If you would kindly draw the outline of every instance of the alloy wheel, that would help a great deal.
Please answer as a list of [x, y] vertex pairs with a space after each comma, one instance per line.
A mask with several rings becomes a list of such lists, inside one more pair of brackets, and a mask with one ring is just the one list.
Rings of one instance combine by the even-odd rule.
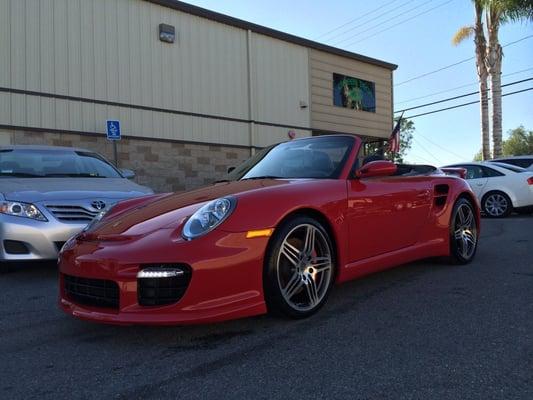
[[304, 312], [311, 310], [319, 305], [326, 295], [333, 275], [332, 254], [329, 244], [323, 233], [316, 227], [310, 224], [302, 224], [295, 227], [287, 234], [282, 243], [278, 254], [276, 266], [278, 283], [282, 296], [289, 306], [295, 310]]
[[477, 243], [477, 227], [474, 213], [470, 206], [466, 204], [461, 204], [458, 209], [456, 215], [454, 227], [454, 237], [458, 251], [465, 260], [469, 260], [475, 252]]
[[491, 216], [495, 217], [499, 217], [503, 215], [507, 212], [509, 206], [508, 201], [503, 195], [497, 193], [489, 195], [486, 199], [484, 206], [484, 210]]

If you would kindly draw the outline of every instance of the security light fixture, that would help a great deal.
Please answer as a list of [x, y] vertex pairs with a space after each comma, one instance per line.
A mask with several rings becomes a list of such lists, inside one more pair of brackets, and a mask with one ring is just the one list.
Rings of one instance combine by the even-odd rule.
[[171, 25], [165, 24], [160, 24], [159, 27], [159, 37], [160, 41], [170, 43], [174, 43], [175, 41], [175, 27]]

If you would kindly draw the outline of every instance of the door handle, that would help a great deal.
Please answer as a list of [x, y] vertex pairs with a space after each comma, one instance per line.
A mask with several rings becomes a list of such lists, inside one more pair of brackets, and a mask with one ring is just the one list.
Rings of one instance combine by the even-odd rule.
[[477, 183], [476, 186], [483, 186], [483, 184], [481, 183]]

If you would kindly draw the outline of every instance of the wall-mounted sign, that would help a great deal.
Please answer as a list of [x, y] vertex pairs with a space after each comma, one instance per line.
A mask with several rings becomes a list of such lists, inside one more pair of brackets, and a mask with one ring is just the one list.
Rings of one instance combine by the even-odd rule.
[[169, 43], [174, 43], [175, 41], [175, 27], [171, 25], [164, 24], [160, 24], [159, 27], [159, 37], [160, 41], [166, 42]]
[[370, 112], [376, 112], [375, 84], [372, 82], [357, 78], [334, 73], [333, 76], [333, 104], [336, 106]]
[[107, 134], [107, 139], [110, 140], [121, 140], [120, 121], [116, 120], [107, 120], [106, 122]]

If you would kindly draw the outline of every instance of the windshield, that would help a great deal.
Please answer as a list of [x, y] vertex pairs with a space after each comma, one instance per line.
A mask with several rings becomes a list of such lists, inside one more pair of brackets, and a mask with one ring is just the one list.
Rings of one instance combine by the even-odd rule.
[[100, 156], [95, 153], [79, 151], [57, 150], [10, 149], [10, 150], [0, 150], [0, 177], [78, 177], [101, 178], [122, 178], [117, 170]]
[[354, 144], [354, 138], [347, 136], [325, 136], [297, 140], [283, 143], [263, 149], [238, 167], [228, 175], [227, 180], [235, 180], [269, 178], [321, 178], [330, 179], [338, 177]]

